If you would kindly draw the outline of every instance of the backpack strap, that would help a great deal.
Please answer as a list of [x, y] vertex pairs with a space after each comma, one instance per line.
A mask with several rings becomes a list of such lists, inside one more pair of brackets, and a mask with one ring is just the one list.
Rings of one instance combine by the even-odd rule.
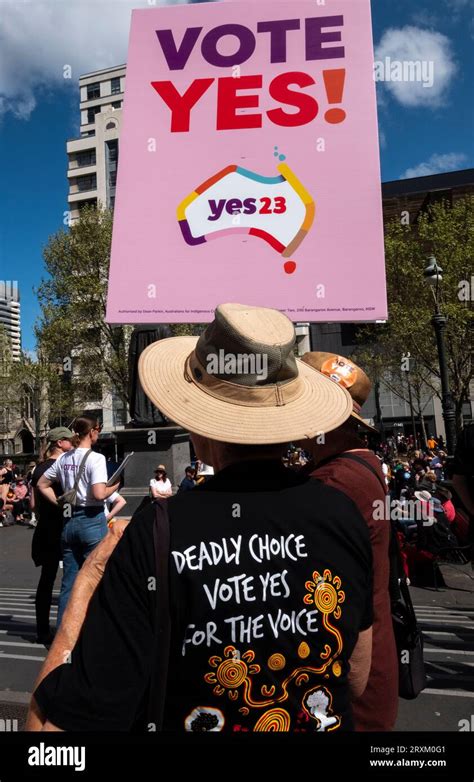
[[162, 731], [167, 686], [171, 633], [170, 597], [169, 583], [170, 526], [166, 500], [155, 500], [154, 505], [155, 516], [153, 528], [156, 580], [156, 617], [155, 646], [149, 700], [149, 720], [155, 727], [156, 731]]
[[346, 452], [346, 453], [339, 454], [334, 458], [340, 459], [342, 458], [351, 460], [357, 462], [363, 466], [373, 474], [381, 484], [385, 494], [387, 494], [387, 485], [383, 476], [370, 464], [364, 459], [360, 457], [355, 454]]
[[[408, 609], [414, 614], [413, 608], [405, 576], [399, 543], [395, 527], [391, 519], [389, 519], [390, 527], [389, 562], [389, 588], [391, 603], [394, 604], [403, 596]], [[375, 476], [381, 484], [385, 494], [388, 494], [387, 486], [383, 477], [374, 467], [365, 460], [353, 453], [343, 453], [336, 457], [350, 459], [361, 464]]]
[[84, 455], [81, 461], [74, 483], [73, 490], [77, 493], [79, 483], [84, 473], [87, 459], [92, 451], [92, 449], [88, 449]]

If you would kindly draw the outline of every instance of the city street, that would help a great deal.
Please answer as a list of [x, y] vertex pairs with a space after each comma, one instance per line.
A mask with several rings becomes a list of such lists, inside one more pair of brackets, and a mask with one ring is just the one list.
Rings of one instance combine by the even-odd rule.
[[[449, 588], [431, 589], [411, 588], [419, 622], [424, 632], [426, 661], [429, 680], [427, 688], [415, 701], [400, 701], [397, 730], [406, 732], [415, 730], [428, 731], [458, 731], [473, 719], [474, 709], [474, 585], [470, 565], [462, 566], [443, 566], [443, 576]], [[16, 526], [0, 530], [0, 718], [18, 720], [18, 729], [22, 726], [30, 693], [47, 651], [44, 646], [35, 644], [35, 622], [34, 599], [39, 570], [35, 568], [30, 557], [32, 529]], [[55, 586], [59, 589], [61, 570]]]

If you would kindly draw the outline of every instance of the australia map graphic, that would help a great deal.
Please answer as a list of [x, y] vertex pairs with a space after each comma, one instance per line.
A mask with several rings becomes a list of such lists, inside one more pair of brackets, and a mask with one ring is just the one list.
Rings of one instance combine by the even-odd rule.
[[265, 176], [234, 164], [227, 166], [207, 179], [182, 200], [177, 209], [177, 217], [184, 240], [189, 246], [199, 245], [231, 234], [245, 234], [259, 238], [267, 243], [286, 260], [284, 268], [287, 273], [294, 273], [297, 264], [290, 258], [310, 231], [315, 215], [315, 204], [313, 198], [288, 165], [282, 162], [277, 165], [278, 174], [274, 176]]

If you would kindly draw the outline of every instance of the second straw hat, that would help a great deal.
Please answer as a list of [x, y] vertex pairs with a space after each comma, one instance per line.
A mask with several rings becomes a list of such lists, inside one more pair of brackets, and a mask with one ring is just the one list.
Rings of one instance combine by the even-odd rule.
[[359, 424], [368, 430], [378, 434], [377, 430], [363, 419], [360, 414], [361, 407], [366, 401], [370, 393], [372, 385], [368, 375], [356, 364], [350, 359], [334, 353], [314, 351], [305, 353], [301, 360], [321, 372], [335, 382], [348, 390], [353, 400], [353, 410], [351, 414]]

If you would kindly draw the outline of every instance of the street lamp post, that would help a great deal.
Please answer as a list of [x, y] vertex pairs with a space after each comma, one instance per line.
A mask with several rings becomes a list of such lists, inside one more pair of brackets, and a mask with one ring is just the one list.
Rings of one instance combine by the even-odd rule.
[[431, 255], [429, 264], [425, 270], [424, 275], [432, 290], [435, 303], [435, 313], [431, 320], [436, 336], [440, 373], [442, 396], [442, 406], [446, 435], [446, 442], [448, 455], [453, 456], [456, 443], [456, 418], [454, 402], [450, 390], [444, 335], [447, 318], [441, 313], [439, 303], [439, 285], [442, 280], [442, 269], [437, 263], [435, 257]]
[[416, 451], [418, 448], [418, 441], [417, 437], [415, 419], [413, 406], [412, 393], [409, 375], [409, 371], [407, 371], [407, 382], [408, 388], [409, 404], [411, 417], [413, 434], [414, 442], [414, 447]]

